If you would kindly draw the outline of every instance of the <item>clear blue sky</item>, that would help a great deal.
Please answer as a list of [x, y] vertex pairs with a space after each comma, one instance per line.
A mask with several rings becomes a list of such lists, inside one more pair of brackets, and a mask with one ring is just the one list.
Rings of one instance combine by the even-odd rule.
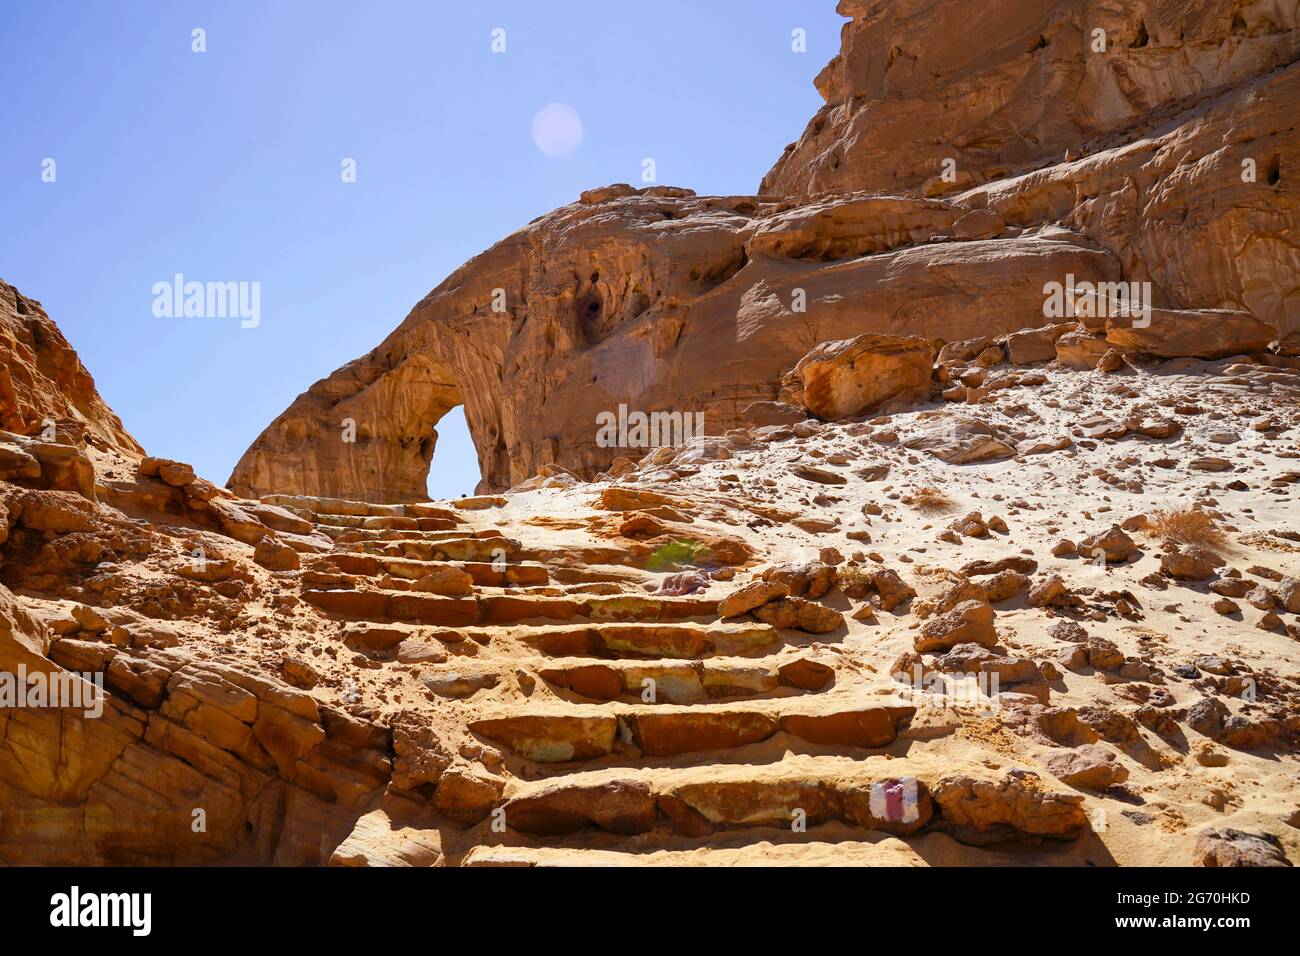
[[[659, 182], [717, 194], [749, 193], [821, 104], [811, 81], [839, 46], [834, 0], [523, 0], [467, 3], [448, 0], [209, 0], [76, 0], [5, 0], [0, 36], [0, 210], [0, 276], [43, 303], [93, 374], [102, 394], [150, 453], [191, 462], [219, 483], [262, 428], [312, 382], [374, 347], [425, 294], [465, 260], [536, 217], [595, 185], [639, 181], [643, 157], [655, 158]], [[260, 326], [244, 330], [237, 319], [155, 318], [152, 287], [177, 273], [195, 281], [260, 282]], [[444, 418], [429, 487], [435, 498], [472, 492], [478, 468], [458, 413]], [[581, 119], [583, 140], [569, 155], [547, 156], [534, 141], [534, 117], [550, 103], [568, 104]], [[806, 30], [807, 53], [791, 52], [791, 31]], [[207, 53], [192, 53], [192, 29], [205, 29]], [[505, 29], [506, 53], [491, 51], [493, 28]], [[341, 163], [355, 158], [357, 182], [342, 182]], [[55, 182], [41, 181], [46, 158], [55, 160]]]

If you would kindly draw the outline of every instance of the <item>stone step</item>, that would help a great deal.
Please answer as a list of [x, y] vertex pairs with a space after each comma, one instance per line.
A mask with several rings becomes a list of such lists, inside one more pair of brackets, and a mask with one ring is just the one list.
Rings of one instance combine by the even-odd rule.
[[540, 669], [539, 674], [552, 685], [591, 700], [606, 702], [632, 694], [644, 703], [689, 704], [732, 698], [749, 698], [801, 691], [819, 691], [829, 684], [834, 674], [831, 667], [804, 657], [749, 664], [725, 664], [694, 661], [616, 662], [577, 662], [558, 668]]
[[513, 632], [524, 643], [546, 655], [555, 657], [648, 658], [693, 659], [714, 656], [754, 657], [766, 654], [782, 642], [781, 632], [769, 625], [757, 623], [683, 623], [665, 624], [632, 622], [526, 628]]
[[557, 564], [548, 562], [547, 566], [551, 579], [562, 584], [608, 583], [638, 586], [647, 581], [647, 576], [636, 570], [611, 567], [598, 570], [587, 566], [575, 566], [565, 563]]
[[334, 543], [334, 547], [338, 547], [344, 542], [366, 533], [359, 530], [327, 525], [315, 524], [316, 533], [323, 535]]
[[707, 771], [690, 775], [631, 776], [588, 781], [566, 778], [523, 787], [508, 795], [502, 806], [507, 827], [539, 838], [561, 836], [593, 828], [629, 837], [665, 828], [680, 836], [703, 837], [723, 828], [759, 827], [792, 829], [834, 822], [901, 835], [911, 834], [929, 824], [934, 811], [928, 788], [914, 777], [901, 777], [895, 760], [877, 768], [864, 761], [851, 770], [810, 774], [806, 768], [790, 769], [714, 766], [691, 769]]
[[712, 534], [688, 534], [679, 538], [666, 535], [647, 540], [630, 541], [625, 545], [566, 545], [562, 547], [536, 546], [527, 548], [524, 557], [548, 564], [564, 563], [631, 567], [650, 571], [681, 570], [686, 566], [743, 565], [754, 558], [751, 549], [738, 539]]
[[[927, 860], [907, 843], [897, 840], [881, 841], [860, 830], [858, 839], [824, 839], [821, 834], [829, 828], [820, 827], [810, 835], [790, 835], [790, 842], [775, 843], [785, 835], [779, 831], [765, 831], [761, 842], [754, 842], [753, 833], [724, 831], [690, 849], [590, 848], [591, 836], [583, 834], [581, 846], [534, 846], [478, 845], [460, 860], [459, 866], [481, 868], [636, 867], [697, 867], [850, 866], [857, 867], [926, 866]], [[1006, 865], [1000, 855], [985, 851], [990, 865]]]
[[363, 535], [350, 545], [349, 550], [399, 557], [407, 556], [403, 550], [408, 544], [418, 547], [423, 543], [433, 543], [466, 539], [490, 539], [508, 542], [505, 546], [513, 551], [518, 549], [519, 543], [507, 538], [500, 530], [495, 528], [474, 530], [461, 527], [455, 530], [423, 532], [403, 531], [379, 531]]
[[[519, 575], [508, 575], [487, 565], [462, 562], [420, 562], [417, 568], [413, 562], [395, 568], [369, 567], [350, 561], [334, 561], [331, 554], [328, 560], [314, 563], [302, 572], [299, 579], [302, 590], [378, 590], [407, 592], [411, 591], [458, 597], [476, 593], [484, 597], [540, 598], [582, 598], [588, 596], [617, 596], [625, 593], [616, 585], [595, 583], [562, 586], [546, 585], [518, 585], [502, 579], [535, 576], [537, 570], [531, 568]], [[340, 565], [358, 568], [367, 573], [354, 574], [334, 569]]]
[[342, 581], [310, 579], [310, 586], [301, 592], [302, 599], [319, 608], [358, 621], [403, 621], [446, 626], [487, 625], [511, 625], [533, 620], [641, 621], [646, 622], [675, 621], [690, 617], [716, 616], [717, 602], [682, 598], [659, 598], [632, 596], [599, 596], [537, 597], [509, 594], [456, 598], [402, 590], [374, 589], [360, 590], [346, 577]]
[[414, 536], [397, 539], [390, 537], [369, 539], [360, 543], [363, 551], [393, 557], [402, 557], [428, 561], [441, 561], [450, 560], [471, 562], [506, 563], [520, 558], [521, 545], [516, 541], [497, 534], [480, 537], [468, 536], [430, 539], [425, 537]]
[[564, 565], [589, 567], [635, 567], [634, 559], [627, 549], [609, 546], [584, 546], [578, 549], [570, 548], [553, 548], [533, 547], [525, 548], [521, 557], [552, 566]]
[[718, 599], [625, 595], [592, 598], [585, 602], [587, 616], [594, 620], [616, 622], [624, 621], [665, 622], [685, 619], [691, 617], [717, 617]]
[[594, 621], [655, 623], [677, 621], [693, 617], [717, 617], [717, 600], [621, 595], [582, 597], [534, 597], [510, 595], [484, 596], [480, 601], [484, 609], [483, 622], [489, 624], [512, 624], [535, 619], [567, 620], [586, 618]]
[[[576, 658], [559, 667], [558, 671], [614, 661], [651, 661], [669, 666], [689, 664], [691, 653], [703, 658], [751, 659], [764, 656], [781, 642], [780, 632], [765, 624], [712, 623], [653, 624], [637, 623], [605, 624], [533, 624], [487, 627], [458, 626], [453, 629], [428, 630], [417, 623], [355, 621], [356, 627], [403, 636], [381, 646], [386, 649], [407, 638], [417, 642], [461, 643], [467, 641], [483, 646], [508, 646], [513, 641], [549, 657]], [[819, 664], [800, 672], [794, 665], [781, 664], [787, 671], [782, 680], [791, 685], [815, 690], [824, 675]], [[512, 648], [517, 663], [524, 663], [528, 652]], [[546, 670], [545, 662], [535, 661], [532, 665]], [[739, 670], [747, 666], [739, 661], [734, 666]]]
[[977, 845], [1006, 840], [1074, 839], [1090, 827], [1081, 795], [1052, 789], [1033, 773], [992, 770], [982, 765], [958, 766], [937, 756], [892, 758], [882, 755], [863, 758], [797, 756], [769, 764], [712, 764], [652, 771], [609, 769], [538, 781], [516, 781], [506, 790], [501, 806], [507, 828], [532, 836], [553, 838], [594, 829], [626, 837], [666, 830], [677, 836], [702, 839], [727, 830], [761, 827], [795, 833], [802, 829], [835, 824], [907, 837], [926, 829], [944, 831], [955, 839]]
[[330, 553], [321, 560], [320, 564], [328, 564], [347, 574], [365, 577], [377, 577], [384, 574], [415, 581], [443, 568], [452, 567], [470, 574], [475, 585], [498, 587], [511, 585], [530, 586], [548, 584], [549, 578], [546, 566], [530, 563], [503, 563], [496, 565], [488, 562], [466, 561], [436, 561], [344, 551]]
[[442, 597], [414, 592], [345, 589], [341, 590], [304, 590], [301, 598], [322, 610], [338, 614], [348, 619], [359, 621], [404, 621], [453, 627], [479, 624], [481, 620], [481, 604], [474, 598], [460, 598]]
[[730, 749], [764, 741], [780, 731], [813, 744], [875, 748], [891, 744], [916, 709], [898, 702], [858, 704], [816, 697], [822, 702], [817, 710], [779, 709], [770, 705], [803, 704], [809, 697], [739, 705], [655, 706], [612, 703], [602, 706], [577, 705], [478, 719], [469, 724], [470, 731], [510, 750], [516, 756], [539, 763], [549, 763], [590, 760], [628, 751], [631, 743], [645, 756], [668, 757], [688, 753]]
[[360, 516], [319, 514], [314, 516], [316, 526], [321, 529], [353, 529], [375, 531], [410, 531], [433, 532], [446, 531], [455, 528], [455, 522], [439, 518], [417, 518], [398, 515]]
[[544, 585], [550, 580], [547, 568], [543, 565], [521, 562], [508, 563], [504, 565], [473, 561], [462, 561], [457, 565], [472, 575], [476, 585], [487, 587], [523, 586]]
[[455, 522], [460, 520], [453, 510], [425, 503], [395, 504], [379, 504], [324, 497], [272, 494], [261, 497], [261, 501], [293, 510], [305, 512], [313, 516], [327, 517], [344, 516], [355, 517], [378, 516], [395, 516], [419, 518], [435, 518]]
[[480, 591], [485, 596], [518, 597], [532, 597], [613, 596], [623, 595], [625, 591], [619, 585], [600, 583], [586, 583], [560, 586], [552, 585], [515, 586], [510, 584], [496, 587], [486, 586]]

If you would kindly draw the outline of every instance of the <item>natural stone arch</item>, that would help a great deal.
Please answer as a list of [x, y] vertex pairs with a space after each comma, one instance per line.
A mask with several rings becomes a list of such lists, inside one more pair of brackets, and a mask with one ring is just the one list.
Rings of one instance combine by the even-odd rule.
[[238, 494], [260, 495], [287, 490], [311, 494], [375, 502], [428, 501], [427, 479], [437, 440], [436, 424], [449, 411], [462, 404], [462, 395], [450, 369], [427, 354], [415, 353], [389, 369], [376, 362], [373, 354], [346, 366], [299, 397], [287, 413], [270, 425], [238, 463], [229, 486]]
[[[433, 428], [445, 412], [463, 402], [482, 477], [477, 492], [508, 490], [552, 463], [590, 480], [620, 457], [640, 459], [646, 446], [612, 447], [597, 440], [599, 416], [627, 410], [703, 415], [705, 433], [715, 436], [739, 425], [748, 404], [777, 399], [782, 378], [816, 342], [872, 333], [923, 335], [946, 341], [1011, 332], [1042, 321], [1042, 288], [1047, 278], [1071, 275], [1091, 281], [1120, 277], [1112, 255], [1063, 230], [983, 241], [925, 242], [934, 235], [951, 234], [968, 209], [948, 202], [894, 197], [841, 197], [794, 209], [752, 198], [657, 195], [646, 193], [586, 199], [541, 218], [469, 262], [424, 298], [380, 347], [311, 387], [254, 443], [237, 467], [230, 488], [241, 494], [291, 493], [393, 502], [426, 500]], [[345, 415], [357, 422], [359, 443], [346, 451], [337, 438]], [[796, 291], [805, 295], [816, 335], [791, 307]]]

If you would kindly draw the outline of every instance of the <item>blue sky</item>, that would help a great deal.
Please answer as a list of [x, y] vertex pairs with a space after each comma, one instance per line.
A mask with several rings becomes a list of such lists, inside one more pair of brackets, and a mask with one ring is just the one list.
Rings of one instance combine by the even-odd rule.
[[[5, 134], [0, 156], [0, 276], [42, 303], [81, 355], [105, 398], [150, 453], [193, 463], [200, 473], [221, 483], [260, 430], [315, 380], [374, 347], [430, 289], [474, 254], [588, 187], [639, 180], [644, 157], [655, 159], [659, 182], [717, 194], [747, 194], [822, 103], [811, 80], [837, 50], [840, 24], [832, 0], [543, 0], [463, 3], [446, 0], [186, 1], [5, 0], [0, 42], [0, 121]], [[260, 325], [245, 329], [237, 319], [155, 317], [153, 287], [178, 273], [188, 280], [260, 283]], [[429, 484], [435, 498], [471, 493], [479, 471], [459, 412], [444, 418]], [[582, 140], [566, 155], [545, 155], [534, 139], [534, 117], [552, 103], [567, 104], [582, 122]], [[794, 29], [805, 30], [807, 53], [791, 51]], [[356, 182], [342, 182], [343, 159], [356, 161]], [[205, 30], [206, 53], [192, 52], [194, 28]], [[505, 53], [491, 50], [496, 28], [505, 30]], [[54, 159], [54, 182], [44, 182], [45, 159]]]

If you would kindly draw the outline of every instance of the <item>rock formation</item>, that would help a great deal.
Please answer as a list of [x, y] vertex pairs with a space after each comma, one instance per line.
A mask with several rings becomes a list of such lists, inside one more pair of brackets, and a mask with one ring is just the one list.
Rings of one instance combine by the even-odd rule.
[[[1300, 348], [1300, 255], [1290, 238], [1300, 225], [1294, 116], [1300, 107], [1300, 40], [1295, 10], [1271, 4], [1066, 3], [1002, 0], [981, 13], [977, 40], [962, 7], [900, 2], [845, 3], [843, 49], [817, 80], [827, 104], [764, 180], [759, 197], [700, 197], [669, 187], [599, 189], [538, 220], [473, 260], [431, 292], [377, 349], [316, 384], [268, 427], [242, 458], [229, 482], [241, 494], [289, 491], [383, 501], [421, 501], [439, 416], [463, 401], [487, 491], [508, 488], [553, 463], [590, 479], [621, 454], [595, 443], [595, 416], [624, 404], [647, 411], [701, 412], [711, 435], [735, 427], [749, 403], [776, 398], [776, 382], [816, 343], [870, 333], [926, 336], [940, 343], [1043, 326], [1047, 283], [1150, 282], [1150, 298], [1166, 322], [1189, 328], [1162, 353], [1152, 339], [1119, 322], [1108, 337], [1122, 350], [1209, 357], [1260, 348], [1262, 338]], [[341, 441], [344, 418], [357, 422], [357, 442]]]
[[[1219, 362], [1134, 360], [1111, 372], [1079, 372], [1056, 362], [1010, 367], [1000, 344], [950, 343], [932, 373], [965, 383], [959, 407], [930, 401], [880, 416], [756, 425], [653, 453], [615, 479], [585, 484], [558, 470], [508, 495], [400, 505], [283, 495], [241, 500], [175, 461], [96, 458], [92, 488], [53, 488], [42, 472], [0, 483], [0, 862], [49, 864], [248, 863], [413, 866], [773, 862], [1286, 865], [1299, 851], [1289, 794], [1300, 732], [1300, 634], [1294, 438], [1300, 427], [1300, 361], [1268, 355]], [[103, 685], [102, 698], [17, 699], [16, 677], [38, 687]], [[1209, 467], [1207, 451], [1230, 443], [1248, 451]], [[840, 359], [882, 341], [813, 350]], [[873, 381], [882, 348], [858, 366]], [[1232, 414], [1205, 414], [1228, 394]], [[107, 476], [129, 462], [132, 480]]]
[[[781, 376], [814, 344], [871, 331], [963, 338], [1041, 323], [1043, 276], [1070, 274], [1095, 281], [1119, 277], [1116, 262], [1067, 231], [1053, 229], [1003, 240], [931, 243], [925, 240], [952, 230], [968, 211], [945, 201], [847, 196], [827, 203], [793, 208], [746, 198], [700, 198], [653, 187], [638, 193], [604, 193], [552, 212], [473, 260], [434, 290], [376, 350], [312, 386], [248, 449], [229, 482], [242, 495], [286, 491], [378, 501], [422, 501], [434, 442], [432, 424], [462, 401], [487, 489], [504, 490], [555, 464], [590, 478], [627, 451], [596, 444], [598, 414], [625, 406], [647, 412], [703, 413], [708, 432], [718, 434], [739, 423], [748, 404], [777, 398]], [[342, 441], [345, 418], [356, 422], [356, 442]], [[796, 295], [807, 311], [793, 312]]]
[[91, 377], [54, 322], [50, 320], [39, 303], [22, 295], [17, 289], [0, 280], [0, 430], [54, 441], [64, 434], [79, 436], [84, 432], [92, 444], [138, 456], [144, 452], [123, 426], [121, 421], [101, 399]]
[[[760, 192], [806, 196], [856, 189], [944, 194], [1105, 151], [1125, 142], [1140, 141], [1170, 123], [1180, 125], [1195, 116], [1188, 114], [1239, 88], [1248, 93], [1256, 79], [1291, 67], [1300, 51], [1295, 5], [1231, 0], [1145, 0], [1058, 2], [991, 0], [975, 12], [958, 4], [935, 4], [911, 0], [841, 0], [836, 10], [851, 21], [843, 26], [840, 52], [817, 77], [816, 86], [826, 103], [763, 181]], [[1257, 143], [1264, 161], [1285, 143]], [[954, 177], [943, 179], [944, 161], [954, 159]]]
[[[802, 864], [1289, 865], [1300, 851], [1294, 793], [1300, 738], [1300, 365], [1296, 325], [1294, 4], [1220, 2], [991, 3], [992, 32], [949, 4], [845, 1], [844, 49], [818, 81], [829, 104], [753, 197], [701, 197], [670, 187], [596, 189], [505, 239], [440, 284], [376, 350], [314, 385], [250, 447], [225, 490], [180, 463], [142, 455], [44, 313], [6, 285], [0, 486], [0, 864], [238, 863], [361, 866]], [[488, 493], [444, 504], [421, 501], [440, 416], [464, 403]], [[648, 412], [703, 412], [706, 434], [634, 450], [596, 441], [598, 416], [625, 406]], [[1138, 314], [1113, 309], [1130, 281], [1153, 287]], [[933, 171], [950, 143], [958, 150], [954, 184]], [[1094, 28], [1105, 31], [1110, 57], [1085, 52]]]

